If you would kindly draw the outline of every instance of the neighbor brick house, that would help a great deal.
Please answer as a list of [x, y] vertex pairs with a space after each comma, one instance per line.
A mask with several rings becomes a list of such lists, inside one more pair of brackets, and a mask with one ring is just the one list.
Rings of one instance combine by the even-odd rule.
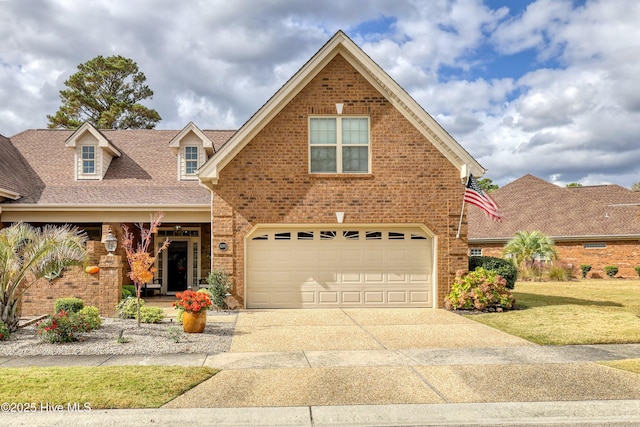
[[[466, 268], [468, 248], [463, 228], [462, 238], [456, 238], [465, 180], [469, 172], [480, 177], [485, 170], [393, 80], [341, 31], [337, 33], [236, 132], [199, 130], [192, 122], [181, 130], [98, 130], [87, 124], [76, 131], [29, 130], [1, 142], [15, 159], [0, 162], [0, 226], [21, 220], [37, 224], [74, 222], [89, 232], [97, 250], [105, 251], [99, 243], [110, 226], [114, 230], [137, 221], [148, 221], [151, 213], [161, 211], [166, 214], [158, 243], [167, 236], [173, 243], [156, 262], [162, 293], [171, 293], [199, 283], [212, 267], [225, 269], [233, 278], [232, 298], [240, 308], [324, 307], [440, 307], [457, 270]], [[13, 172], [7, 164], [21, 161], [23, 178], [2, 179]]]
[[495, 222], [488, 219], [481, 210], [470, 206], [468, 213], [468, 240], [471, 255], [501, 256], [504, 245], [519, 231], [541, 231], [553, 239], [561, 262], [571, 266], [576, 277], [580, 276], [580, 264], [588, 264], [593, 267], [588, 277], [605, 277], [604, 266], [613, 265], [619, 268], [618, 277], [637, 277], [634, 267], [640, 264], [640, 193], [615, 185], [606, 185], [575, 187], [560, 187], [531, 175], [526, 175], [492, 192], [491, 196], [499, 206], [505, 218], [502, 222]]

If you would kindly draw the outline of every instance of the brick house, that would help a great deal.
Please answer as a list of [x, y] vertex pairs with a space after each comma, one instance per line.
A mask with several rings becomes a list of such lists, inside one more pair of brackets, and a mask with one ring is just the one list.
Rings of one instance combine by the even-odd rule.
[[603, 266], [614, 265], [619, 267], [618, 277], [632, 278], [637, 276], [634, 267], [640, 264], [640, 221], [638, 217], [640, 210], [640, 194], [617, 185], [605, 185], [578, 187], [560, 187], [531, 175], [526, 175], [490, 193], [506, 218], [500, 223], [489, 220], [480, 209], [472, 207], [468, 209], [468, 240], [471, 255], [501, 256], [504, 245], [519, 231], [540, 231], [553, 238], [560, 261], [571, 266], [576, 277], [580, 277], [580, 264], [588, 264], [593, 267], [588, 277], [595, 278], [606, 277]]
[[[341, 31], [336, 34], [236, 132], [200, 130], [191, 122], [182, 130], [98, 130], [87, 124], [76, 131], [30, 129], [0, 143], [16, 159], [0, 161], [0, 227], [21, 220], [36, 224], [75, 222], [90, 233], [96, 251], [105, 251], [100, 243], [109, 227], [119, 231], [123, 223], [148, 221], [151, 212], [165, 211], [162, 234], [173, 242], [157, 263], [161, 293], [171, 293], [200, 282], [212, 268], [222, 268], [234, 278], [233, 297], [241, 308], [330, 307], [440, 307], [457, 270], [467, 266], [467, 240], [456, 238], [465, 179], [469, 172], [480, 177], [485, 170], [430, 116], [410, 96]], [[17, 180], [10, 165], [19, 163], [24, 176]]]
[[234, 273], [236, 299], [246, 308], [394, 306], [440, 307], [457, 270], [467, 265], [467, 243], [455, 237], [467, 173], [482, 174], [485, 170], [393, 80], [342, 32], [336, 33], [199, 171], [200, 180], [212, 190], [213, 263]]
[[[134, 222], [148, 223], [153, 212], [165, 213], [157, 242], [169, 238], [173, 243], [158, 259], [155, 285], [164, 294], [182, 290], [199, 283], [210, 271], [211, 236], [210, 193], [200, 185], [195, 172], [235, 131], [201, 131], [192, 122], [181, 130], [98, 130], [87, 123], [77, 130], [26, 130], [10, 138], [0, 138], [0, 228], [22, 220], [38, 227], [47, 224], [73, 224], [86, 231], [89, 237], [89, 262], [93, 265], [99, 264], [106, 251], [102, 242], [110, 228], [119, 240], [122, 235], [122, 224], [126, 224], [135, 231]], [[22, 301], [22, 315], [32, 315], [52, 310], [54, 299], [65, 296], [77, 296], [88, 304], [97, 305], [103, 314], [113, 313], [121, 291], [106, 292], [100, 278], [109, 274], [88, 275], [80, 268], [72, 268], [50, 283], [43, 279], [27, 291]], [[126, 261], [119, 268], [120, 284], [129, 282], [126, 274], [128, 267]], [[120, 244], [115, 254], [126, 258]]]

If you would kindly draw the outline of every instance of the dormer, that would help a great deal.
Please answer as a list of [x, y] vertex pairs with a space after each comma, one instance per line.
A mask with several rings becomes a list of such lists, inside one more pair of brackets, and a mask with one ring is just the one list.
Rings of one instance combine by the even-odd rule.
[[178, 180], [198, 180], [197, 171], [215, 152], [213, 143], [192, 121], [186, 126], [170, 141], [169, 145], [177, 157]]
[[121, 153], [92, 125], [88, 123], [84, 123], [81, 127], [76, 130], [65, 142], [65, 146], [73, 148], [75, 151], [74, 155], [75, 175], [75, 180], [102, 180], [111, 162], [114, 157], [120, 157]]

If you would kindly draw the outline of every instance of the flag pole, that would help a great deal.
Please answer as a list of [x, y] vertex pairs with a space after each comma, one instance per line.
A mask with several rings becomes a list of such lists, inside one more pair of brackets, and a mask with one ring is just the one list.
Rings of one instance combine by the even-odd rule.
[[[456, 236], [456, 240], [460, 238], [460, 231], [462, 223], [463, 218], [463, 214], [465, 206], [465, 199], [463, 195], [463, 201], [460, 216], [458, 228]], [[465, 193], [467, 188], [469, 183], [470, 175], [467, 177], [467, 181], [465, 187]]]
[[456, 236], [456, 239], [459, 239], [460, 235], [460, 231], [463, 217], [463, 214], [465, 206], [465, 202], [463, 199], [463, 202], [460, 217], [458, 229]]

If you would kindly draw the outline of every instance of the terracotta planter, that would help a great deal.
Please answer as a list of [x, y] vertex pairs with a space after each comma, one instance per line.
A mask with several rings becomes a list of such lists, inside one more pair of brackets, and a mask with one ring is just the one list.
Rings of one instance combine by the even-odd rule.
[[183, 330], [187, 333], [201, 333], [204, 331], [206, 324], [206, 310], [202, 310], [202, 311], [198, 313], [194, 313], [184, 312], [182, 316]]

